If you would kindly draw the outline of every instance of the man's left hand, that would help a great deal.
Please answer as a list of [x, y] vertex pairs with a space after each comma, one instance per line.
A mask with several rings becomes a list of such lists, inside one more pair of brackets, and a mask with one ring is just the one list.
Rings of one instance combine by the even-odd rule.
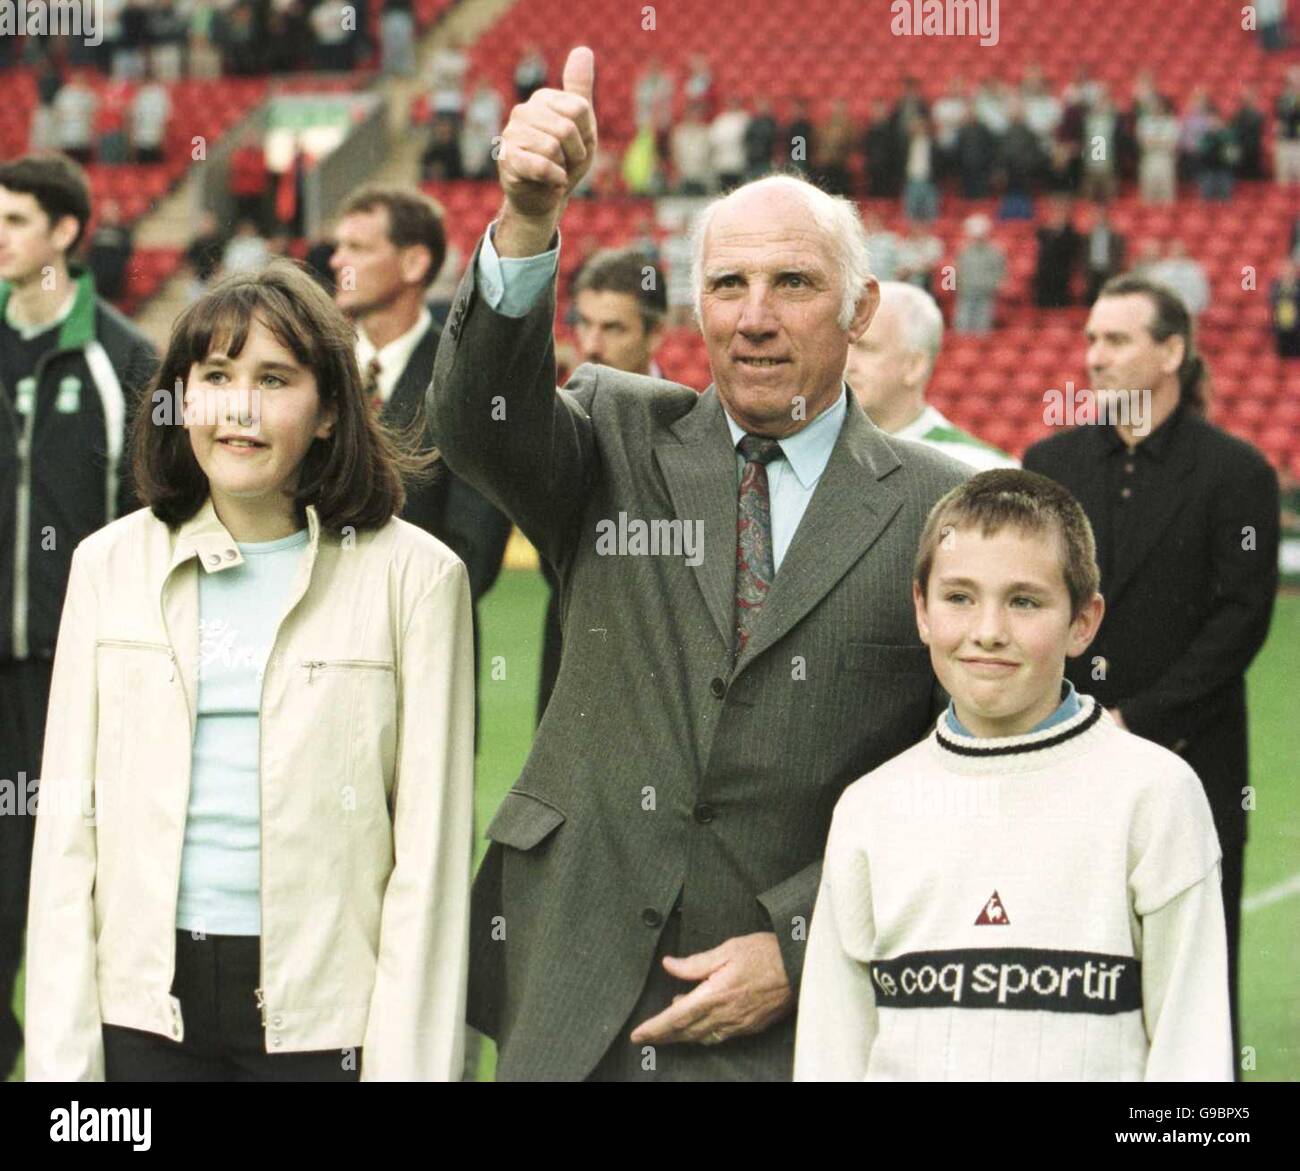
[[789, 1013], [794, 1008], [794, 996], [782, 960], [776, 935], [768, 931], [731, 938], [709, 951], [680, 958], [664, 957], [664, 969], [677, 980], [701, 982], [693, 990], [677, 997], [667, 1009], [639, 1025], [630, 1036], [632, 1044], [669, 1044], [687, 1042], [714, 1044], [732, 1037], [759, 1033]]

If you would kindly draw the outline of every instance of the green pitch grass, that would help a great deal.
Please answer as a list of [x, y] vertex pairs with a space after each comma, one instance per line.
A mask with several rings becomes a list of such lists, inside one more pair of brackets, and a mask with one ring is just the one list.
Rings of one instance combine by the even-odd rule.
[[[1296, 718], [1300, 688], [1294, 676], [1300, 640], [1300, 595], [1279, 597], [1270, 637], [1248, 677], [1251, 724], [1251, 778], [1256, 802], [1247, 854], [1241, 966], [1242, 1043], [1252, 1048], [1254, 1069], [1243, 1073], [1247, 1080], [1300, 1080], [1300, 997], [1296, 996], [1294, 974], [1300, 967], [1300, 890], [1280, 894], [1300, 873], [1300, 718]], [[483, 671], [482, 728], [477, 780], [478, 854], [483, 854], [481, 832], [523, 766], [533, 734], [541, 635], [547, 592], [540, 575], [526, 571], [505, 571], [481, 607]], [[490, 1080], [496, 1061], [492, 1043], [484, 1040], [478, 1066], [480, 1080]]]

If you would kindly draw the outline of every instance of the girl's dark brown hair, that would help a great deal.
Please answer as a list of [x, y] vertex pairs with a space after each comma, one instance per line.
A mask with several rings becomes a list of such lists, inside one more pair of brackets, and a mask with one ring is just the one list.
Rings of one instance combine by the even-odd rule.
[[334, 404], [338, 415], [329, 439], [314, 439], [302, 462], [295, 500], [300, 516], [308, 504], [316, 506], [321, 526], [330, 531], [377, 529], [402, 510], [405, 500], [404, 480], [427, 480], [439, 454], [425, 443], [423, 408], [400, 435], [383, 427], [366, 401], [356, 357], [354, 328], [305, 268], [288, 260], [275, 260], [259, 271], [228, 276], [177, 317], [163, 362], [132, 422], [130, 442], [132, 474], [139, 497], [163, 522], [175, 527], [192, 517], [207, 500], [210, 485], [194, 457], [188, 433], [174, 411], [163, 410], [172, 394], [181, 402], [191, 369], [215, 351], [237, 357], [256, 318], [315, 376], [322, 405]]

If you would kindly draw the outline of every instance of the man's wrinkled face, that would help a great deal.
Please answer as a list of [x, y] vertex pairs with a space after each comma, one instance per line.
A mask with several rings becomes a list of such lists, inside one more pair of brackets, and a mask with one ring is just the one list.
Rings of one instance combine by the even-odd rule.
[[1182, 341], [1175, 336], [1158, 343], [1150, 332], [1156, 309], [1149, 298], [1140, 294], [1099, 297], [1091, 310], [1086, 327], [1088, 370], [1091, 390], [1153, 390], [1170, 374], [1175, 373], [1182, 360]]
[[62, 216], [57, 223], [52, 224], [34, 196], [0, 186], [0, 279], [19, 285], [40, 277], [43, 271], [57, 264], [61, 256], [71, 245], [78, 226], [72, 216]]
[[889, 417], [896, 403], [913, 393], [918, 378], [923, 378], [928, 363], [924, 354], [908, 347], [898, 304], [887, 300], [882, 302], [866, 331], [850, 346], [844, 376], [863, 409], [873, 420]]
[[660, 337], [660, 330], [648, 331], [635, 294], [604, 290], [585, 289], [579, 292], [575, 299], [577, 318], [576, 335], [583, 361], [603, 364], [628, 373], [648, 374], [654, 351]]
[[336, 283], [335, 303], [351, 318], [388, 307], [413, 281], [422, 283], [429, 251], [422, 246], [396, 247], [389, 234], [389, 215], [386, 208], [379, 206], [370, 210], [351, 213], [340, 220], [335, 231], [336, 248], [330, 260]]
[[847, 329], [837, 322], [841, 304], [841, 281], [831, 242], [813, 217], [805, 198], [794, 192], [763, 189], [741, 192], [717, 209], [704, 242], [701, 325], [718, 394], [733, 419], [748, 432], [780, 437], [798, 431], [838, 398], [849, 343], [864, 331], [878, 300], [878, 287], [873, 279]]

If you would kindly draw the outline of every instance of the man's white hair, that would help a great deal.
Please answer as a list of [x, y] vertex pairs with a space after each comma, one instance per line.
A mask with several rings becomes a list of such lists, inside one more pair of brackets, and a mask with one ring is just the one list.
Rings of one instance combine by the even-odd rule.
[[941, 311], [935, 300], [927, 291], [911, 283], [891, 280], [880, 282], [881, 303], [876, 316], [888, 309], [896, 314], [899, 333], [899, 344], [909, 351], [922, 352], [928, 357], [930, 370], [934, 367], [942, 347], [944, 324]]
[[848, 199], [831, 195], [805, 180], [792, 175], [771, 175], [743, 185], [709, 203], [698, 216], [693, 231], [692, 282], [696, 319], [702, 319], [702, 304], [705, 241], [712, 221], [719, 208], [740, 194], [756, 189], [789, 191], [805, 200], [812, 220], [827, 236], [840, 278], [841, 302], [837, 324], [846, 330], [852, 321], [858, 301], [865, 291], [871, 271], [868, 253], [868, 237], [855, 204]]

